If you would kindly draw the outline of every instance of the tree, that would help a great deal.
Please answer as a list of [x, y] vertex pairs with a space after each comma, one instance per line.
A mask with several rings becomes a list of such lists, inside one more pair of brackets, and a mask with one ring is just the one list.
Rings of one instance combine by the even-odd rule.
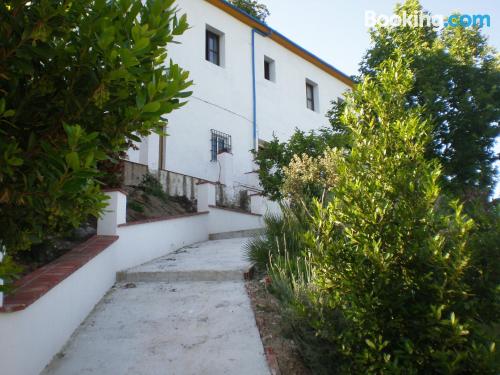
[[[467, 245], [473, 222], [462, 213], [462, 207], [455, 201], [448, 202], [440, 190], [441, 168], [437, 160], [427, 160], [425, 150], [431, 140], [432, 124], [424, 120], [423, 110], [419, 106], [407, 107], [407, 96], [413, 87], [414, 77], [404, 58], [396, 51], [395, 56], [382, 62], [373, 78], [369, 74], [346, 100], [346, 108], [340, 119], [351, 132], [351, 152], [335, 148], [316, 158], [295, 156], [289, 167], [285, 168], [285, 188], [295, 200], [301, 200], [301, 187], [311, 182], [322, 183], [326, 192], [319, 198], [313, 198], [314, 204], [304, 203], [309, 212], [309, 230], [302, 234], [304, 247], [300, 258], [287, 261], [271, 259], [272, 280], [279, 285], [284, 280], [290, 284], [297, 297], [288, 305], [313, 328], [316, 336], [322, 340], [322, 350], [329, 351], [336, 358], [322, 358], [329, 365], [334, 364], [336, 371], [343, 374], [425, 374], [429, 373], [480, 374], [494, 374], [493, 356], [494, 346], [489, 347], [480, 334], [476, 320], [476, 307], [465, 276], [469, 267], [470, 251]], [[300, 275], [288, 276], [300, 263], [304, 265]]]
[[178, 16], [173, 0], [121, 0], [117, 1], [85, 0], [75, 2], [56, 0], [28, 2], [20, 0], [8, 0], [0, 4], [0, 242], [10, 255], [50, 236], [65, 232], [68, 228], [77, 226], [90, 215], [98, 216], [106, 205], [104, 195], [99, 192], [102, 175], [96, 166], [99, 161], [109, 160], [129, 147], [131, 141], [154, 132], [162, 132], [166, 122], [165, 115], [182, 106], [189, 93], [188, 73], [172, 62], [166, 65], [167, 45], [188, 28], [186, 15]]
[[230, 3], [244, 11], [250, 15], [258, 19], [264, 23], [266, 19], [270, 14], [270, 13], [266, 5], [262, 4], [255, 0], [230, 0]]
[[[446, 27], [440, 32], [435, 31], [432, 26], [420, 27], [399, 26], [390, 28], [384, 27], [377, 27], [371, 31], [372, 45], [361, 65], [362, 74], [374, 75], [380, 63], [394, 56], [397, 51], [403, 51], [404, 58], [411, 62], [411, 68], [416, 78], [414, 88], [407, 94], [407, 105], [412, 106], [418, 105], [424, 107], [424, 116], [431, 118], [433, 126], [433, 140], [430, 144], [427, 151], [429, 158], [438, 157], [443, 165], [443, 179], [449, 191], [463, 196], [474, 190], [480, 190], [490, 195], [495, 183], [495, 171], [494, 162], [499, 158], [494, 152], [494, 143], [500, 132], [500, 60], [478, 28]], [[423, 10], [418, 0], [408, 0], [403, 4], [396, 7], [396, 14], [413, 14]]]
[[[265, 195], [271, 199], [277, 201], [283, 198], [284, 168], [289, 165], [295, 155], [299, 155], [306, 154], [313, 157], [319, 156], [329, 147], [347, 147], [348, 143], [348, 136], [344, 131], [340, 132], [335, 132], [330, 128], [322, 128], [316, 131], [311, 131], [307, 133], [297, 129], [288, 141], [282, 142], [275, 137], [257, 152], [255, 154], [255, 161], [259, 168], [259, 178]], [[313, 193], [314, 188], [312, 187], [311, 194]]]

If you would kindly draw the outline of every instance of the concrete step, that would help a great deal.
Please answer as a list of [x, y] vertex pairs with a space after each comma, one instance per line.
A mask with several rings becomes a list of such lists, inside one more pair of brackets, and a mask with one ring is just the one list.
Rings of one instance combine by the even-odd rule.
[[222, 281], [238, 281], [244, 279], [244, 275], [249, 269], [241, 269], [232, 271], [229, 270], [223, 271], [194, 270], [188, 271], [171, 271], [149, 272], [121, 272], [117, 274], [117, 282], [165, 282], [169, 283], [180, 282], [199, 282]]
[[193, 245], [183, 248], [152, 261], [117, 274], [117, 282], [181, 282], [238, 281], [244, 279], [244, 274], [249, 271], [251, 264], [245, 259], [243, 251], [244, 238], [233, 238], [221, 240], [215, 240]]
[[239, 238], [254, 237], [259, 235], [264, 234], [265, 230], [263, 227], [259, 229], [245, 230], [229, 232], [218, 233], [214, 234], [210, 234], [209, 239], [212, 240], [217, 240], [230, 239]]

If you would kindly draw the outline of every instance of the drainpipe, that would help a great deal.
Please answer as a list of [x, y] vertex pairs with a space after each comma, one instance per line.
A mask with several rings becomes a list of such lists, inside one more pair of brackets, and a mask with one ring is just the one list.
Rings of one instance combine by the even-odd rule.
[[252, 59], [252, 77], [253, 99], [253, 140], [254, 150], [256, 151], [258, 150], [257, 127], [257, 102], [256, 81], [256, 71], [255, 48], [255, 37], [256, 33], [264, 37], [270, 36], [271, 32], [267, 33], [263, 33], [263, 32], [257, 29], [253, 28], [251, 33], [252, 37], [251, 36]]

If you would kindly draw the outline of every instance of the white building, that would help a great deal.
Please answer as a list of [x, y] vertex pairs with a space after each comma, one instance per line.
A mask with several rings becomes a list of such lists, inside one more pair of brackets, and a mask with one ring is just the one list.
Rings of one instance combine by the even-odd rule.
[[237, 191], [259, 192], [251, 150], [272, 139], [273, 133], [281, 140], [287, 140], [297, 127], [306, 131], [327, 125], [326, 113], [331, 107], [331, 101], [341, 97], [352, 85], [350, 78], [288, 39], [276, 31], [222, 0], [176, 0], [181, 13], [187, 13], [190, 29], [177, 39], [181, 44], [169, 45], [169, 58], [190, 72], [190, 78], [194, 81], [193, 92], [186, 106], [169, 115], [167, 131], [169, 136], [164, 139], [155, 134], [148, 137], [139, 145], [139, 150], [129, 150], [129, 161], [147, 165], [150, 171], [164, 170], [220, 184], [225, 187], [226, 195], [235, 197]]

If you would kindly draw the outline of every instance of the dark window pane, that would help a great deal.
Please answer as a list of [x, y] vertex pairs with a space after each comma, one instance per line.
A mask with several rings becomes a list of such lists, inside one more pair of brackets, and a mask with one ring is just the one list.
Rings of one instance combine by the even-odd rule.
[[220, 65], [220, 37], [216, 34], [212, 32], [207, 30], [206, 33], [206, 60], [207, 60], [217, 65]]
[[271, 80], [270, 71], [271, 65], [269, 61], [264, 61], [264, 71], [265, 79], [270, 80]]
[[306, 83], [306, 90], [307, 104], [307, 108], [312, 110], [314, 111], [315, 110], [314, 93], [314, 86], [308, 83]]

